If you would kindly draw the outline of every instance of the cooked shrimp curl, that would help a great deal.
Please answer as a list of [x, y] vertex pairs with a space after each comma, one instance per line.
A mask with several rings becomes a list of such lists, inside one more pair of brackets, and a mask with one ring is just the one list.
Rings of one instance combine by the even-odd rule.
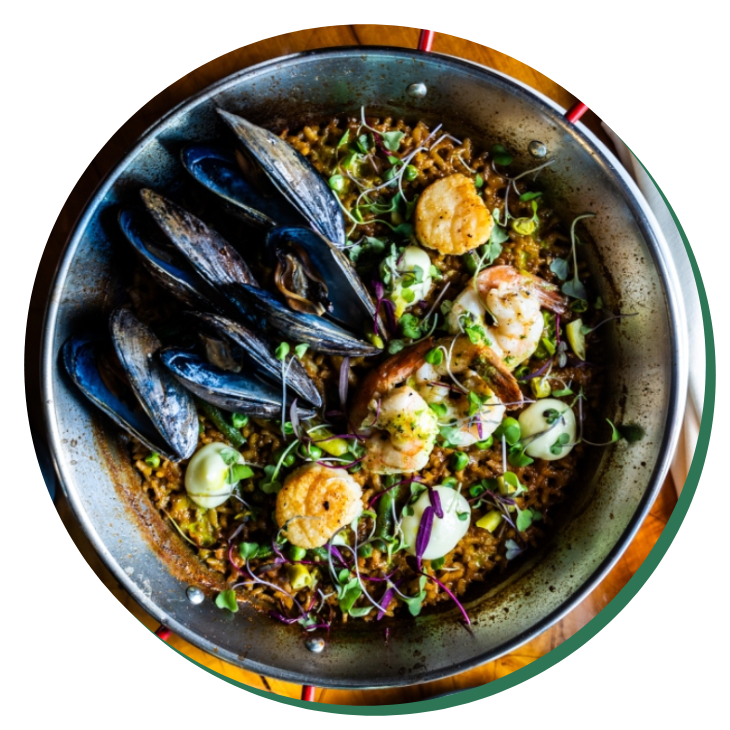
[[[428, 339], [390, 358], [369, 373], [359, 389], [350, 412], [353, 426], [367, 436], [365, 442], [366, 452], [363, 467], [377, 474], [410, 473], [423, 469], [427, 464], [441, 427], [448, 426], [454, 435], [453, 444], [467, 446], [487, 437], [500, 423], [506, 407], [515, 407], [523, 401], [518, 383], [502, 363], [500, 358], [488, 345], [472, 343], [466, 335], [438, 340], [435, 345], [443, 354], [442, 362], [434, 367], [425, 362], [425, 354], [434, 347], [434, 341]], [[446, 420], [439, 419], [431, 404], [446, 404]], [[468, 397], [469, 393], [478, 394], [481, 406], [475, 412]]]
[[495, 221], [477, 191], [473, 180], [460, 173], [456, 173], [438, 180], [425, 189], [419, 198], [415, 212], [415, 234], [421, 244], [446, 255], [460, 255], [472, 250], [488, 241]]
[[362, 512], [362, 491], [360, 486], [346, 470], [333, 469], [316, 463], [308, 463], [293, 472], [287, 477], [281, 490], [277, 496], [276, 509], [276, 521], [292, 545], [307, 549], [321, 547], [330, 540], [337, 530], [355, 520]]

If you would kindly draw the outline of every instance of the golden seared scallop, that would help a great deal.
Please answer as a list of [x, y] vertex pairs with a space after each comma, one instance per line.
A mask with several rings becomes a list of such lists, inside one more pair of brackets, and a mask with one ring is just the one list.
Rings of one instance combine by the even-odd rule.
[[423, 246], [434, 249], [445, 255], [461, 255], [487, 242], [494, 224], [493, 219], [484, 202], [477, 192], [474, 181], [460, 173], [456, 173], [436, 181], [424, 190], [417, 203], [415, 214], [415, 232], [419, 241]]
[[276, 520], [290, 542], [295, 546], [307, 549], [323, 546], [339, 529], [355, 520], [362, 512], [362, 491], [360, 486], [346, 470], [328, 468], [313, 462], [304, 465], [289, 475], [277, 497], [276, 508]]

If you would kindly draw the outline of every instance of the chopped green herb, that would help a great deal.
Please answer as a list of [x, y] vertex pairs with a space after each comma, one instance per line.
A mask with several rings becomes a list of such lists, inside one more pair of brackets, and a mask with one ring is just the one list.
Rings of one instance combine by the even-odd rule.
[[248, 424], [249, 420], [249, 416], [244, 414], [236, 413], [232, 413], [231, 418], [232, 424], [235, 428], [242, 429]]
[[151, 452], [144, 460], [146, 464], [150, 466], [154, 469], [158, 469], [161, 463], [161, 458], [159, 453], [155, 452]]
[[346, 189], [347, 183], [347, 179], [343, 176], [339, 174], [335, 174], [330, 177], [328, 183], [330, 188], [336, 192], [340, 193]]

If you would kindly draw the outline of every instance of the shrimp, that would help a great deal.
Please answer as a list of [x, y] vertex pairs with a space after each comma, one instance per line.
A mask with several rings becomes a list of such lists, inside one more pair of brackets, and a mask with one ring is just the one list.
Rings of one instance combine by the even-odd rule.
[[421, 244], [425, 247], [438, 250], [442, 254], [461, 255], [476, 248], [488, 240], [494, 225], [494, 221], [483, 200], [478, 193], [472, 180], [460, 173], [456, 173], [438, 180], [425, 189], [419, 198], [415, 212], [415, 234]]
[[276, 501], [276, 521], [285, 533], [287, 538], [294, 546], [309, 549], [323, 546], [342, 527], [359, 517], [363, 509], [361, 487], [347, 471], [334, 469], [312, 462], [304, 465], [293, 472], [287, 477]]
[[[561, 315], [567, 311], [565, 299], [547, 282], [535, 276], [521, 272], [511, 266], [502, 265], [485, 268], [454, 301], [447, 319], [447, 325], [452, 333], [462, 332], [465, 322], [482, 328], [490, 347], [501, 356], [503, 362], [510, 371], [529, 358], [536, 350], [544, 329], [544, 319], [541, 312], [542, 307]], [[485, 316], [488, 311], [494, 324], [486, 324]]]
[[[484, 344], [474, 344], [464, 335], [439, 340], [435, 346], [445, 354], [440, 365], [429, 365], [424, 356], [435, 345], [430, 338], [390, 358], [365, 378], [351, 409], [352, 423], [362, 432], [366, 433], [364, 467], [378, 474], [409, 473], [421, 470], [427, 465], [441, 427], [449, 427], [449, 442], [461, 446], [468, 446], [487, 437], [501, 422], [506, 407], [500, 398], [513, 406], [522, 403], [522, 394], [516, 380], [503, 364], [500, 357]], [[436, 415], [442, 408], [430, 408], [432, 404], [443, 404], [446, 408], [446, 415]], [[457, 374], [463, 376], [461, 381], [455, 379]]]

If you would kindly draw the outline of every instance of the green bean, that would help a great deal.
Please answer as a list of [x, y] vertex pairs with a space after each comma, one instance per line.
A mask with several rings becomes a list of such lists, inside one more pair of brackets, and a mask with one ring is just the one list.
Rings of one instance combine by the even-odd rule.
[[246, 441], [239, 430], [235, 429], [226, 419], [222, 411], [215, 406], [197, 398], [196, 402], [203, 412], [213, 423], [226, 439], [237, 448], [240, 448]]

